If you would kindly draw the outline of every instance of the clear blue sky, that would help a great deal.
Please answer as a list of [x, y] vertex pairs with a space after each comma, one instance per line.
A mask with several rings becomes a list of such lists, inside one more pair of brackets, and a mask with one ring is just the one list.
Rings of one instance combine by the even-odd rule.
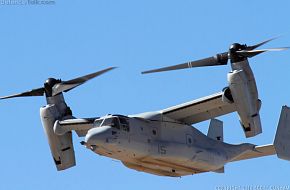
[[[61, 78], [65, 80], [111, 66], [115, 66], [119, 68], [65, 94], [67, 102], [77, 117], [87, 117], [100, 116], [110, 113], [130, 114], [161, 109], [217, 92], [227, 85], [226, 76], [231, 67], [203, 68], [142, 76], [139, 72], [143, 70], [180, 63], [213, 55], [227, 50], [231, 43], [236, 42], [252, 44], [282, 34], [286, 35], [264, 46], [269, 47], [290, 46], [290, 40], [290, 1], [227, 1], [223, 0], [215, 1], [169, 1], [125, 1], [95, 0], [79, 1], [73, 0], [69, 1], [55, 0], [55, 5], [0, 5], [0, 61], [1, 65], [0, 76], [0, 95], [6, 95], [41, 86], [46, 78], [51, 77]], [[225, 174], [207, 173], [179, 178], [158, 177], [128, 169], [119, 163], [107, 158], [98, 156], [87, 150], [78, 143], [82, 140], [74, 136], [77, 167], [61, 172], [56, 171], [42, 127], [39, 116], [39, 107], [46, 104], [44, 98], [22, 98], [0, 102], [1, 126], [0, 189], [10, 190], [19, 189], [147, 189], [214, 189], [221, 186], [289, 185], [290, 163], [279, 159], [274, 156], [228, 164]], [[232, 143], [250, 142], [256, 144], [272, 143], [281, 107], [286, 104], [290, 105], [290, 51], [262, 54], [250, 60], [258, 85], [260, 96], [263, 102], [261, 113], [264, 133], [251, 139], [244, 138], [236, 113], [221, 117], [225, 126], [225, 141]], [[208, 121], [195, 126], [206, 133], [208, 126]]]

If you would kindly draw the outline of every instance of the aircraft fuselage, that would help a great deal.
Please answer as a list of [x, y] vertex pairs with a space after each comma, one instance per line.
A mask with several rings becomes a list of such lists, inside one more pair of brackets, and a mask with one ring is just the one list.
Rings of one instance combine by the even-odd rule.
[[147, 116], [142, 116], [137, 115], [128, 117], [109, 115], [95, 121], [94, 128], [90, 129], [87, 134], [85, 140], [86, 146], [96, 153], [105, 156], [122, 161], [124, 165], [132, 169], [163, 176], [171, 176], [175, 177], [194, 174], [203, 172], [219, 170], [228, 162], [235, 157], [252, 148], [252, 146], [247, 144], [235, 145], [227, 144], [217, 140], [211, 139], [193, 127], [188, 125], [177, 122], [168, 118], [165, 118], [158, 114]]

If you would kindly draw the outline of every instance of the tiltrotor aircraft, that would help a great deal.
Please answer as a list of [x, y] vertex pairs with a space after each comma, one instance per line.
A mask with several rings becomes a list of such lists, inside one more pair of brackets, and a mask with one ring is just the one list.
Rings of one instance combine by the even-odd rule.
[[[273, 144], [258, 146], [247, 143], [235, 145], [223, 142], [223, 122], [214, 118], [233, 112], [237, 112], [246, 137], [252, 137], [262, 133], [259, 111], [262, 103], [258, 98], [258, 93], [254, 76], [248, 62], [248, 58], [267, 51], [283, 50], [287, 48], [280, 48], [257, 50], [255, 49], [271, 40], [268, 40], [252, 46], [233, 44], [228, 51], [209, 58], [164, 68], [143, 72], [146, 73], [180, 69], [203, 66], [226, 65], [230, 59], [232, 70], [228, 74], [228, 86], [221, 92], [182, 104], [157, 111], [125, 116], [119, 114], [93, 118], [75, 118], [70, 108], [65, 102], [63, 93], [68, 91], [84, 83], [89, 80], [113, 69], [112, 67], [81, 77], [66, 81], [57, 80], [52, 78], [46, 80], [43, 87], [22, 93], [4, 97], [0, 99], [31, 96], [46, 96], [47, 105], [40, 108], [40, 116], [57, 170], [64, 170], [76, 165], [75, 156], [72, 140], [72, 131], [76, 132], [79, 137], [85, 137], [80, 143], [97, 154], [119, 160], [129, 168], [157, 175], [177, 177], [211, 171], [219, 173], [224, 172], [224, 165], [230, 162], [276, 154], [280, 158], [290, 161], [290, 108], [283, 105], [274, 142]], [[207, 136], [205, 135], [191, 125], [211, 119]]]

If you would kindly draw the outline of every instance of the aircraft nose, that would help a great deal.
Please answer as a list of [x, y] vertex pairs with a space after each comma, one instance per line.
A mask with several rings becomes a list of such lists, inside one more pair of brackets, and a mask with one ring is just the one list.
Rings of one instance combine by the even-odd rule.
[[99, 127], [90, 129], [85, 137], [85, 143], [90, 146], [91, 145], [96, 145], [104, 143], [107, 137], [111, 130], [111, 126], [101, 126], [103, 127]]

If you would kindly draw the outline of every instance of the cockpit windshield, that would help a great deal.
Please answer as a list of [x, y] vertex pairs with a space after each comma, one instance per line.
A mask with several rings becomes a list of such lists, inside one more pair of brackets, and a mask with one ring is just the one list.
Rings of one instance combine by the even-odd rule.
[[94, 127], [106, 126], [110, 126], [117, 129], [122, 129], [124, 131], [128, 132], [130, 131], [129, 124], [129, 123], [126, 118], [122, 117], [112, 116], [114, 117], [109, 117], [101, 119], [96, 119], [94, 122]]
[[120, 129], [120, 126], [119, 121], [117, 117], [108, 117], [110, 118], [100, 119], [95, 120], [94, 125], [94, 127], [106, 126], [110, 126], [114, 128]]
[[100, 127], [103, 121], [103, 119], [96, 119], [94, 122], [94, 127]]

